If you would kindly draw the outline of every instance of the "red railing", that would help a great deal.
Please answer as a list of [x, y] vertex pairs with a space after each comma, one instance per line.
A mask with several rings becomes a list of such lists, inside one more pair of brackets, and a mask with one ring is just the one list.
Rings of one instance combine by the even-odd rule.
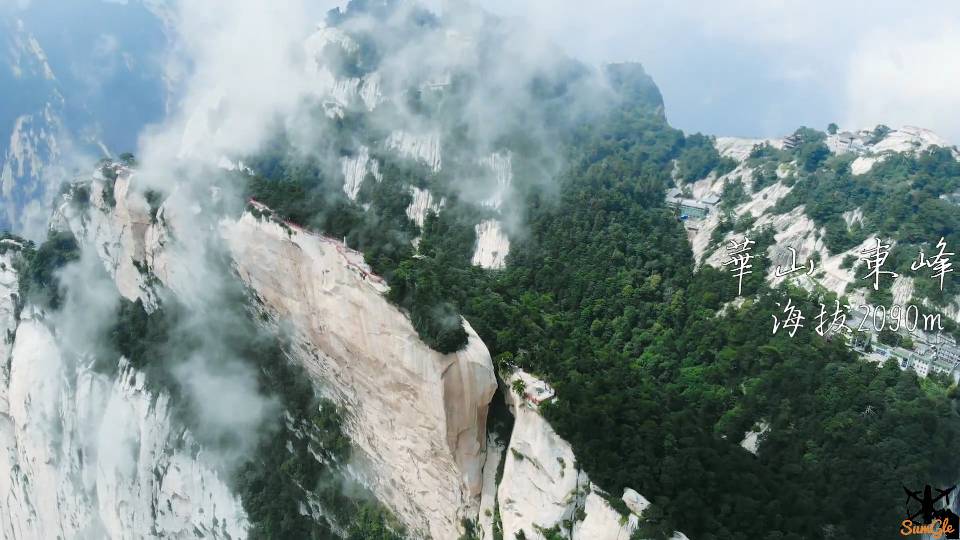
[[[368, 280], [378, 283], [385, 283], [384, 279], [352, 261], [350, 255], [363, 257], [362, 253], [346, 246], [343, 242], [316, 232], [310, 230], [294, 222], [287, 220], [280, 220], [280, 222], [288, 227], [306, 235], [316, 238], [323, 242], [332, 244], [348, 267], [354, 269], [360, 274], [362, 279]], [[272, 216], [276, 213], [266, 205], [251, 197], [247, 202], [262, 212], [269, 212]]]

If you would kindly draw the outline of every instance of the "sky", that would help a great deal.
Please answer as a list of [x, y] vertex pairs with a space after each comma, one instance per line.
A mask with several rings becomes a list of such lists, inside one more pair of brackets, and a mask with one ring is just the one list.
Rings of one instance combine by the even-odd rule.
[[661, 0], [485, 0], [482, 6], [503, 16], [527, 18], [531, 32], [543, 33], [560, 44], [570, 55], [593, 64], [614, 61], [637, 61], [643, 64], [662, 90], [670, 123], [681, 129], [719, 135], [764, 137], [783, 135], [802, 125], [822, 129], [832, 121], [847, 129], [872, 127], [878, 124], [927, 126], [956, 144], [960, 142], [960, 4], [955, 0], [904, 2], [900, 0], [867, 0], [786, 2], [777, 0], [687, 1]]
[[[912, 125], [930, 128], [957, 145], [960, 139], [960, 0], [925, 0], [917, 3], [900, 0], [807, 0], [803, 2], [771, 0], [481, 0], [479, 5], [502, 16], [523, 18], [530, 33], [540, 34], [560, 44], [570, 55], [593, 64], [615, 61], [640, 61], [662, 89], [670, 123], [689, 132], [758, 137], [781, 136], [802, 125], [822, 129], [832, 121], [846, 129], [871, 128], [880, 122], [891, 126]], [[345, 4], [347, 0], [311, 0], [304, 2], [319, 19], [327, 8]], [[423, 0], [426, 4], [442, 10], [468, 0]], [[0, 7], [29, 5], [30, 0], [0, 0]], [[280, 0], [279, 4], [295, 4], [302, 0]]]

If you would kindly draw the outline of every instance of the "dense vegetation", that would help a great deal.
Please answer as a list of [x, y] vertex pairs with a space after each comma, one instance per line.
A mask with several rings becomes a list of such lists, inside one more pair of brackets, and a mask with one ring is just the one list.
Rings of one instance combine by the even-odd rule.
[[[760, 296], [718, 320], [714, 313], [734, 296], [734, 279], [708, 267], [693, 275], [683, 231], [658, 205], [671, 155], [669, 130], [655, 119], [631, 117], [628, 111], [618, 111], [607, 126], [594, 126], [579, 141], [571, 170], [564, 177], [560, 202], [533, 205], [530, 239], [515, 246], [509, 267], [492, 288], [496, 299], [473, 302], [467, 315], [501, 359], [544, 374], [564, 397], [546, 411], [559, 432], [570, 439], [592, 478], [615, 493], [627, 485], [649, 495], [663, 512], [660, 523], [646, 525], [664, 531], [676, 527], [697, 538], [746, 538], [761, 530], [772, 538], [889, 537], [899, 515], [899, 483], [925, 483], [924, 478], [954, 479], [959, 461], [950, 451], [960, 432], [955, 406], [942, 386], [922, 386], [915, 376], [890, 365], [881, 368], [856, 360], [839, 339], [831, 342], [800, 335], [793, 338], [756, 331], [768, 327], [783, 293], [765, 292], [756, 274], [748, 282], [747, 293]], [[759, 458], [742, 451], [736, 443], [760, 420], [772, 426]], [[911, 441], [919, 439], [930, 442], [920, 451]], [[795, 295], [794, 300], [812, 311], [807, 299]], [[887, 516], [863, 524], [863, 516]]]
[[63, 232], [51, 232], [46, 241], [36, 248], [32, 242], [4, 234], [4, 237], [9, 238], [23, 245], [24, 249], [20, 250], [19, 256], [14, 259], [19, 275], [19, 306], [29, 302], [55, 309], [59, 308], [63, 300], [59, 277], [57, 271], [69, 263], [79, 259], [80, 251], [76, 241], [72, 234]]
[[[706, 136], [682, 134], [666, 125], [658, 92], [643, 72], [620, 64], [607, 75], [618, 95], [605, 114], [555, 121], [552, 142], [562, 149], [564, 169], [553, 186], [528, 181], [521, 160], [537, 155], [536, 145], [523, 146], [508, 137], [503, 142], [521, 164], [515, 176], [527, 228], [514, 240], [506, 270], [487, 272], [470, 265], [473, 229], [483, 212], [448, 189], [452, 172], [445, 178], [384, 155], [377, 156], [386, 167], [382, 182], [364, 181], [360, 203], [370, 204], [367, 212], [341, 195], [336, 173], [294, 161], [258, 169], [251, 192], [283, 217], [349, 240], [392, 285], [391, 300], [409, 310], [424, 340], [442, 351], [453, 350], [461, 341], [425, 324], [418, 313], [464, 314], [502, 365], [517, 365], [541, 375], [555, 385], [562, 399], [544, 409], [553, 424], [571, 443], [592, 479], [614, 494], [630, 486], [654, 500], [641, 532], [659, 538], [678, 528], [695, 538], [881, 538], [894, 536], [902, 511], [901, 486], [954, 481], [960, 460], [952, 450], [960, 436], [954, 390], [941, 380], [922, 381], [892, 365], [877, 366], [857, 360], [841, 339], [825, 340], [808, 331], [793, 338], [770, 334], [771, 319], [787, 296], [810, 313], [819, 299], [790, 290], [769, 291], [762, 281], [762, 260], [744, 285], [747, 302], [716, 315], [736, 295], [732, 276], [709, 267], [695, 272], [684, 231], [661, 201], [674, 175], [687, 181], [730, 170]], [[849, 159], [831, 157], [821, 132], [802, 128], [794, 150], [759, 147], [750, 158], [758, 170], [753, 190], [777, 181], [778, 164], [798, 161], [794, 191], [777, 209], [784, 212], [803, 201], [817, 222], [827, 225], [830, 249], [857, 244], [860, 230], [848, 230], [840, 214], [864, 206], [866, 228], [884, 216], [891, 233], [903, 234], [913, 227], [916, 239], [955, 232], [950, 216], [921, 223], [919, 216], [940, 215], [938, 196], [954, 189], [955, 163], [936, 151], [882, 163], [867, 180], [849, 175]], [[426, 186], [449, 201], [441, 213], [428, 216], [421, 231], [405, 219], [409, 185]], [[770, 427], [757, 457], [738, 446], [745, 432], [761, 424]], [[728, 185], [724, 197], [743, 201], [749, 196], [742, 182]], [[747, 230], [748, 222], [727, 224], [733, 230]], [[765, 232], [757, 240], [768, 245], [773, 236]], [[408, 241], [421, 235], [417, 251]]]
[[692, 182], [706, 177], [710, 172], [715, 171], [717, 175], [722, 175], [733, 170], [736, 166], [735, 160], [727, 157], [721, 157], [714, 143], [714, 138], [695, 133], [686, 137], [684, 147], [677, 158], [677, 176], [685, 182]]
[[[890, 364], [881, 368], [856, 360], [840, 341], [770, 335], [766, 330], [784, 292], [766, 292], [754, 278], [746, 291], [760, 296], [719, 320], [714, 313], [734, 296], [732, 278], [708, 267], [692, 275], [683, 231], [656, 206], [664, 172], [655, 171], [671, 154], [646, 143], [655, 124], [623, 130], [624, 138], [599, 137], [586, 141], [568, 176], [560, 203], [533, 213], [531, 239], [516, 246], [507, 271], [494, 289], [505, 301], [507, 313], [479, 311], [470, 315], [494, 322], [474, 326], [499, 329], [484, 336], [501, 358], [545, 374], [564, 398], [546, 411], [560, 433], [570, 439], [591, 476], [614, 493], [628, 485], [649, 495], [663, 512], [661, 527], [677, 527], [696, 538], [746, 538], [761, 530], [771, 538], [890, 537], [900, 514], [899, 485], [954, 479], [960, 462], [950, 449], [960, 433], [955, 405], [944, 387], [924, 384]], [[772, 426], [758, 458], [735, 445], [758, 420]], [[619, 126], [631, 120], [621, 113], [612, 123]], [[795, 294], [794, 301], [813, 311], [807, 300]], [[644, 163], [633, 165], [631, 155], [644, 155]], [[925, 440], [922, 450], [911, 441]]]
[[[468, 205], [453, 204], [425, 221], [418, 257], [403, 249], [387, 270], [391, 285], [404, 292], [410, 277], [465, 315], [502, 364], [518, 365], [550, 379], [563, 398], [545, 411], [560, 433], [571, 442], [590, 476], [613, 493], [632, 486], [655, 501], [642, 532], [658, 536], [678, 528], [696, 538], [749, 538], [761, 531], [770, 538], [891, 537], [900, 516], [900, 486], [954, 479], [960, 460], [950, 449], [959, 441], [960, 425], [951, 394], [938, 382], [925, 383], [891, 365], [880, 367], [857, 360], [841, 340], [827, 341], [807, 333], [791, 338], [766, 331], [786, 293], [810, 312], [816, 299], [788, 291], [768, 291], [761, 282], [762, 266], [747, 281], [745, 295], [755, 297], [718, 319], [716, 312], [735, 295], [733, 277], [707, 267], [695, 274], [684, 231], [662, 204], [663, 189], [670, 183], [672, 160], [689, 153], [688, 142], [648, 105], [626, 102], [608, 115], [573, 130], [563, 141], [569, 167], [559, 180], [559, 193], [531, 187], [525, 194], [529, 233], [514, 244], [506, 271], [490, 273], [470, 266], [473, 216]], [[371, 235], [409, 234], [410, 229], [387, 223], [409, 201], [401, 197], [392, 214], [385, 212], [391, 201], [371, 199], [372, 217], [362, 217], [353, 209], [331, 215], [329, 202], [304, 212], [300, 219], [326, 227], [342, 218], [377, 220]], [[817, 175], [834, 163], [822, 154], [822, 138], [813, 137], [795, 150]], [[771, 427], [757, 458], [738, 447], [743, 435], [761, 421]], [[275, 181], [260, 178], [255, 185], [268, 197]], [[743, 185], [728, 194], [744, 198]], [[327, 231], [357, 235], [356, 229]]]
[[[372, 269], [391, 283], [390, 300], [409, 312], [415, 328], [427, 344], [441, 352], [453, 352], [465, 346], [467, 338], [454, 305], [443, 294], [444, 289], [434, 285], [440, 277], [437, 269], [445, 266], [416, 258], [412, 240], [417, 236], [419, 227], [409, 219], [405, 212], [412, 200], [408, 186], [413, 178], [430, 178], [433, 173], [426, 173], [410, 162], [389, 160], [384, 156], [383, 176], [389, 180], [381, 182], [365, 181], [358, 196], [358, 203], [370, 205], [366, 210], [350, 201], [340, 189], [332, 188], [321, 170], [298, 164], [257, 162], [272, 165], [258, 169], [262, 174], [250, 180], [250, 193], [253, 198], [267, 205], [283, 219], [319, 230], [337, 238], [345, 239], [348, 246], [363, 251]], [[462, 245], [470, 250], [475, 238], [472, 227], [462, 240]], [[451, 193], [447, 206], [457, 206], [456, 195]], [[427, 251], [421, 245], [420, 251], [423, 255]]]
[[[662, 539], [678, 528], [693, 538], [891, 538], [902, 518], [902, 486], [953, 484], [960, 468], [957, 388], [938, 378], [922, 380], [890, 363], [880, 366], [858, 360], [841, 338], [823, 339], [811, 332], [770, 334], [771, 321], [788, 297], [808, 314], [821, 299], [789, 288], [771, 290], [763, 283], [764, 263], [761, 259], [745, 283], [743, 304], [735, 303], [735, 279], [709, 266], [695, 272], [684, 228], [663, 205], [664, 189], [673, 184], [674, 172], [687, 181], [729, 169], [706, 136], [681, 134], [666, 123], [656, 86], [638, 68], [620, 64], [606, 73], [616, 95], [605, 112], [553, 119], [548, 124], [563, 165], [552, 171], [537, 141], [511, 129], [496, 148], [514, 151], [518, 203], [526, 228], [514, 238], [506, 270], [489, 272], [470, 265], [475, 224], [490, 213], [460, 196], [452, 181], [470, 165], [471, 132], [453, 121], [446, 136], [463, 146], [446, 149], [442, 174], [373, 150], [384, 176], [381, 182], [365, 179], [356, 203], [343, 194], [338, 168], [325, 164], [355, 152], [358, 139], [373, 146], [384, 135], [353, 110], [331, 121], [330, 147], [317, 157], [298, 155], [282, 140], [252, 163], [257, 172], [248, 192], [283, 218], [346, 240], [391, 284], [390, 300], [408, 311], [423, 340], [440, 351], [457, 350], [466, 338], [457, 316], [465, 316], [494, 354], [499, 367], [519, 366], [546, 378], [562, 397], [543, 409], [560, 434], [570, 442], [590, 477], [613, 495], [630, 486], [653, 500], [639, 534]], [[956, 246], [956, 216], [939, 196], [957, 191], [958, 165], [941, 150], [887, 159], [865, 176], [850, 175], [850, 158], [830, 156], [821, 133], [803, 128], [792, 151], [758, 146], [749, 159], [756, 168], [753, 191], [777, 181], [777, 166], [797, 160], [792, 192], [776, 206], [783, 213], [803, 203], [814, 221], [826, 227], [831, 251], [853, 247], [874, 229], [901, 239], [897, 269], [920, 247], [943, 236]], [[344, 490], [308, 452], [320, 451], [331, 464], [346, 459], [347, 448], [338, 428], [335, 408], [320, 403], [274, 339], [262, 340], [246, 314], [224, 338], [234, 353], [257, 367], [263, 389], [277, 393], [296, 420], [279, 436], [265, 435], [257, 455], [235, 478], [259, 537], [324, 538], [330, 528], [298, 513], [304, 485], [354, 538], [390, 538], [397, 529], [378, 508], [338, 497]], [[182, 346], [176, 304], [166, 301], [162, 311], [147, 315], [141, 305], [122, 303], [113, 336], [116, 348], [147, 372], [170, 356], [164, 347]], [[563, 109], [577, 68], [556, 77], [537, 77], [530, 89], [553, 112]], [[421, 229], [406, 216], [411, 186], [426, 187], [447, 201], [442, 212], [429, 214]], [[366, 73], [381, 53], [372, 39], [355, 54], [336, 58], [347, 73]], [[456, 110], [457, 100], [438, 103], [410, 94], [418, 113], [435, 118]], [[756, 457], [738, 446], [746, 431], [768, 426]], [[63, 239], [34, 260], [67, 261], [71, 246]], [[841, 214], [858, 207], [864, 211], [864, 226], [847, 227]], [[730, 182], [723, 196], [740, 201], [748, 196], [743, 182]], [[32, 282], [50, 286], [52, 273], [31, 269]], [[557, 172], [555, 183], [545, 185], [537, 172]], [[746, 230], [750, 222], [725, 224], [733, 230]], [[773, 239], [764, 231], [758, 250]]]

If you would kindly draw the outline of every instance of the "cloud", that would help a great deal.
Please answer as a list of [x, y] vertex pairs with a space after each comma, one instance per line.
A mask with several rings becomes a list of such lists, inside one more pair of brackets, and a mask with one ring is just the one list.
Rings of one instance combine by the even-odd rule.
[[[247, 451], [263, 421], [276, 409], [272, 399], [259, 393], [254, 375], [223, 342], [237, 333], [238, 323], [230, 317], [239, 304], [229, 266], [217, 262], [229, 259], [219, 236], [217, 206], [243, 204], [241, 186], [218, 166], [225, 158], [234, 161], [256, 154], [282, 130], [293, 140], [294, 151], [304, 148], [328, 170], [340, 171], [339, 156], [323, 155], [332, 122], [322, 116], [318, 103], [329, 98], [335, 80], [323, 67], [322, 49], [312, 48], [308, 37], [314, 33], [327, 8], [301, 1], [222, 0], [205, 2], [182, 0], [166, 15], [175, 39], [167, 72], [179, 74], [182, 92], [170, 117], [141, 135], [136, 153], [140, 164], [131, 183], [138, 189], [153, 188], [165, 192], [164, 221], [171, 224], [173, 240], [165, 245], [165, 281], [190, 314], [179, 330], [193, 349], [177, 349], [172, 373], [195, 406], [198, 427], [216, 441], [228, 434], [238, 441], [237, 454]], [[446, 117], [443, 121], [469, 123], [470, 142], [459, 148], [465, 155], [480, 157], [490, 153], [496, 139], [510, 130], [521, 129], [535, 137], [535, 123], [520, 125], [524, 114], [533, 115], [530, 76], [554, 69], [557, 56], [549, 45], [520, 32], [490, 35], [486, 17], [471, 9], [449, 13], [449, 22], [457, 31], [423, 29], [414, 39], [396, 27], [369, 33], [386, 53], [379, 67], [384, 93], [398, 105], [371, 117], [386, 134], [394, 130], [445, 129], [413, 113], [405, 98], [412, 87], [457, 68], [481, 74], [456, 104], [459, 117]], [[360, 15], [344, 23], [361, 32], [374, 22]], [[597, 94], [584, 92], [585, 103], [569, 103], [569, 107], [588, 106]], [[230, 450], [217, 452], [229, 463], [233, 459]], [[479, 32], [482, 43], [468, 37]], [[464, 181], [464, 193], [474, 188]]]
[[259, 389], [255, 372], [238, 358], [224, 358], [216, 359], [210, 356], [211, 350], [195, 352], [191, 357], [174, 368], [173, 373], [183, 385], [186, 398], [190, 400], [195, 417], [193, 421], [200, 440], [207, 442], [217, 441], [206, 448], [208, 454], [213, 453], [221, 466], [235, 464], [249, 456], [259, 442], [262, 429], [271, 432], [280, 426], [264, 423], [276, 418], [280, 405], [275, 398], [262, 395]]
[[960, 65], [957, 61], [957, 55], [960, 50], [960, 29], [955, 25], [929, 25], [902, 40], [902, 28], [879, 30], [864, 36], [850, 58], [846, 88], [848, 111], [847, 121], [852, 125], [866, 127], [884, 123], [894, 126], [904, 124], [930, 128], [956, 143], [960, 141], [960, 124], [956, 121], [960, 110]]
[[51, 314], [61, 349], [81, 358], [89, 359], [112, 354], [112, 349], [104, 345], [106, 336], [114, 322], [116, 311], [120, 298], [115, 285], [104, 269], [103, 263], [93, 249], [82, 250], [80, 259], [67, 265], [59, 272], [60, 286], [65, 293], [64, 303], [58, 312]]
[[[487, 151], [523, 111], [536, 110], [525, 91], [530, 73], [547, 68], [554, 55], [547, 38], [556, 39], [570, 54], [590, 61], [641, 60], [663, 86], [671, 119], [682, 127], [718, 133], [767, 135], [785, 133], [800, 124], [822, 126], [846, 113], [857, 122], [895, 113], [899, 118], [888, 122], [925, 123], [956, 102], [948, 84], [937, 79], [936, 66], [945, 62], [944, 50], [957, 51], [957, 36], [948, 29], [929, 36], [919, 24], [893, 39], [879, 22], [878, 13], [890, 15], [894, 6], [856, 3], [820, 10], [785, 2], [742, 0], [721, 6], [706, 1], [695, 6], [649, 1], [604, 0], [582, 3], [535, 0], [522, 4], [494, 0], [491, 6], [505, 14], [526, 16], [528, 21], [513, 20], [518, 30], [483, 45], [507, 55], [477, 66], [486, 69], [462, 104], [463, 120], [470, 123], [478, 151]], [[177, 268], [168, 268], [170, 283], [191, 314], [181, 330], [196, 347], [177, 350], [172, 372], [196, 406], [197, 422], [215, 438], [230, 433], [238, 445], [221, 455], [228, 461], [248, 450], [262, 421], [274, 411], [275, 402], [258, 391], [255, 374], [221, 341], [238, 327], [226, 314], [237, 305], [229, 285], [234, 277], [215, 261], [223, 256], [216, 216], [207, 211], [219, 201], [242, 205], [240, 187], [228, 181], [218, 166], [224, 157], [234, 160], [259, 152], [280, 128], [295, 135], [301, 148], [317, 148], [325, 136], [321, 127], [309, 121], [315, 99], [327, 92], [332, 81], [317, 71], [305, 41], [330, 6], [299, 1], [213, 0], [206, 2], [182, 0], [164, 15], [175, 38], [166, 73], [176, 75], [181, 92], [169, 118], [145, 132], [139, 140], [137, 186], [159, 189], [168, 195], [165, 211], [179, 239], [166, 247]], [[472, 43], [448, 32], [436, 32], [418, 40], [396, 40], [381, 68], [387, 91], [402, 92], [420, 77], [469, 60]], [[484, 18], [453, 3], [440, 3], [451, 24], [469, 33], [483, 27]], [[421, 120], [400, 106], [385, 128], [416, 129]], [[593, 87], [584, 89], [584, 106], [604, 95]], [[361, 26], [370, 22], [359, 19], [349, 23]]]
[[[165, 275], [177, 298], [161, 293], [162, 303], [170, 316], [168, 340], [146, 360], [145, 369], [159, 387], [176, 394], [196, 439], [205, 445], [204, 455], [221, 469], [230, 470], [250, 454], [265, 433], [277, 425], [279, 402], [260, 389], [258, 372], [246, 344], [262, 336], [251, 330], [242, 293], [231, 270], [217, 227], [223, 204], [242, 204], [241, 189], [218, 166], [221, 157], [254, 154], [271, 135], [273, 122], [297, 118], [305, 95], [313, 91], [306, 69], [302, 43], [317, 18], [303, 1], [267, 3], [253, 0], [198, 2], [183, 0], [171, 6], [168, 22], [176, 44], [168, 60], [182, 75], [182, 92], [173, 114], [141, 136], [137, 153], [140, 165], [131, 179], [132, 190], [158, 188], [167, 195], [163, 215], [175, 226], [164, 252], [170, 265]], [[63, 269], [62, 278], [67, 297], [62, 309], [52, 315], [62, 348], [77, 355], [101, 359], [107, 367], [118, 360], [108, 334], [116, 319], [119, 295], [92, 243], [84, 246], [80, 261]], [[92, 54], [109, 62], [119, 61], [117, 39], [105, 34], [98, 39]]]
[[13, 12], [25, 10], [30, 6], [31, 0], [0, 0], [0, 13], [7, 12]]
[[[665, 2], [657, 0], [598, 0], [585, 4], [568, 0], [530, 0], [526, 2], [491, 0], [484, 5], [501, 14], [529, 19], [530, 31], [543, 33], [561, 44], [571, 55], [595, 63], [620, 60], [642, 61], [663, 91], [670, 122], [688, 131], [699, 130], [719, 134], [763, 136], [781, 135], [802, 124], [822, 128], [829, 122], [928, 124], [954, 140], [960, 139], [960, 125], [947, 122], [945, 111], [956, 110], [956, 41], [950, 29], [960, 27], [960, 3], [948, 0], [908, 4], [894, 0], [853, 0], [849, 2], [760, 0]], [[915, 63], [914, 67], [896, 59], [898, 55]]]
[[307, 9], [307, 3], [295, 1], [261, 2], [247, 0], [232, 2], [222, 1], [208, 2], [179, 2], [172, 21], [178, 38], [175, 54], [171, 57], [167, 71], [185, 79], [183, 96], [173, 116], [158, 129], [150, 131], [141, 139], [139, 156], [145, 165], [156, 163], [162, 168], [178, 159], [213, 165], [222, 157], [255, 153], [272, 132], [266, 128], [279, 118], [292, 117], [311, 90], [304, 65], [303, 41], [319, 19], [316, 8]]

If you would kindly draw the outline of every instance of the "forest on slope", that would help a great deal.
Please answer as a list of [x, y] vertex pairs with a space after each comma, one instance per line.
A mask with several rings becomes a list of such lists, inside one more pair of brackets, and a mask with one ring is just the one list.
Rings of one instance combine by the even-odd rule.
[[[619, 98], [604, 111], [588, 118], [566, 118], [551, 125], [563, 159], [554, 187], [520, 184], [527, 229], [512, 245], [505, 270], [485, 271], [470, 264], [475, 207], [448, 191], [444, 210], [429, 214], [421, 231], [402, 212], [410, 202], [405, 187], [414, 177], [442, 190], [443, 179], [402, 162], [384, 171], [381, 182], [364, 182], [366, 210], [335, 193], [336, 178], [315, 167], [268, 158], [260, 162], [250, 193], [282, 216], [346, 239], [391, 283], [391, 299], [410, 311], [424, 340], [443, 351], [460, 346], [457, 338], [417, 319], [439, 305], [466, 316], [502, 365], [516, 365], [543, 377], [556, 387], [560, 399], [544, 408], [554, 427], [571, 443], [590, 477], [612, 494], [631, 486], [655, 502], [640, 533], [662, 537], [679, 528], [694, 538], [795, 538], [894, 537], [902, 512], [902, 486], [953, 481], [960, 470], [960, 458], [953, 452], [960, 430], [955, 388], [937, 380], [922, 380], [890, 363], [880, 366], [860, 361], [839, 338], [829, 340], [805, 333], [793, 337], [769, 334], [770, 319], [787, 297], [810, 312], [820, 299], [797, 290], [767, 288], [759, 264], [745, 284], [743, 305], [720, 310], [737, 296], [733, 277], [708, 266], [696, 271], [683, 227], [662, 202], [676, 159], [691, 178], [729, 166], [700, 135], [687, 136], [667, 125], [657, 88], [638, 66], [610, 66], [607, 75]], [[737, 444], [758, 421], [770, 425], [757, 457]], [[537, 159], [520, 145], [504, 142], [518, 159]], [[878, 172], [903, 174], [894, 161]], [[827, 162], [815, 151], [813, 171]], [[759, 239], [758, 251], [773, 240], [767, 234]], [[554, 85], [559, 102], [568, 86]], [[936, 178], [938, 169], [927, 167], [923, 173]], [[408, 242], [420, 234], [418, 250]]]
[[[709, 266], [696, 270], [684, 228], [662, 202], [675, 166], [686, 180], [730, 168], [704, 136], [684, 134], [668, 125], [658, 89], [638, 65], [610, 65], [603, 74], [616, 96], [600, 110], [583, 115], [563, 114], [587, 68], [571, 63], [565, 72], [533, 77], [528, 92], [543, 108], [528, 113], [549, 132], [550, 153], [523, 131], [524, 121], [497, 142], [515, 156], [517, 195], [525, 233], [514, 238], [505, 270], [490, 271], [471, 265], [475, 223], [490, 212], [459, 195], [452, 185], [471, 159], [457, 160], [457, 143], [468, 149], [471, 134], [454, 125], [442, 173], [412, 161], [380, 154], [382, 181], [366, 177], [355, 202], [342, 193], [342, 180], [322, 155], [293, 158], [283, 138], [249, 164], [256, 172], [246, 193], [272, 208], [282, 218], [348, 241], [391, 286], [390, 300], [407, 310], [425, 342], [441, 352], [458, 350], [466, 336], [455, 315], [464, 315], [503, 366], [519, 366], [555, 385], [560, 398], [542, 409], [561, 436], [570, 441], [589, 476], [611, 494], [630, 486], [654, 501], [638, 536], [662, 538], [680, 529], [692, 538], [886, 538], [895, 536], [902, 513], [902, 485], [951, 484], [960, 473], [960, 458], [954, 450], [960, 435], [956, 388], [937, 378], [922, 380], [890, 363], [880, 366], [860, 361], [839, 338], [827, 340], [810, 333], [770, 335], [770, 320], [788, 297], [807, 312], [821, 299], [798, 290], [768, 288], [759, 263], [745, 283], [743, 304], [735, 304], [735, 279]], [[821, 183], [805, 182], [803, 196], [823, 203], [814, 218], [830, 226], [849, 204], [836, 205], [837, 192], [876, 208], [872, 219], [910, 213], [897, 186], [936, 186], [956, 179], [955, 166], [934, 151], [910, 161], [885, 162], [876, 173], [889, 189], [849, 178], [842, 165], [815, 146], [804, 154]], [[237, 480], [258, 536], [323, 538], [333, 533], [294, 511], [300, 493], [267, 473], [276, 469], [302, 485], [321, 485], [321, 477], [303, 445], [282, 463], [284, 438], [266, 438], [256, 457]], [[281, 344], [238, 338], [241, 356], [259, 364], [263, 386], [284, 395], [284, 407], [321, 427], [332, 448], [341, 450], [335, 417], [310, 418], [318, 400], [287, 367]], [[160, 314], [148, 315], [137, 304], [123, 304], [113, 336], [117, 349], [148, 369], [153, 349], [180, 339], [166, 318], [177, 318], [172, 300]], [[75, 257], [72, 239], [57, 234], [24, 256], [25, 297], [56, 303], [55, 269]], [[379, 137], [366, 115], [350, 111], [333, 121], [319, 113], [315, 121], [334, 124], [329, 151], [338, 156], [357, 152], [355, 141]], [[359, 515], [354, 537], [393, 536], [378, 509], [338, 500], [344, 515]], [[427, 187], [447, 201], [441, 212], [430, 212], [421, 228], [406, 215], [411, 186]], [[451, 117], [469, 91], [469, 79], [453, 84], [454, 99], [439, 103], [416, 102], [420, 114]], [[350, 73], [368, 73], [381, 52], [371, 40], [355, 56], [341, 59]], [[756, 457], [738, 446], [744, 434], [760, 421], [770, 426]], [[531, 180], [542, 170], [554, 172], [550, 184]], [[834, 231], [829, 240], [843, 246], [852, 241]], [[888, 227], [908, 227], [909, 220], [882, 221]], [[759, 237], [756, 251], [773, 241], [770, 234]], [[415, 24], [437, 24], [427, 16]]]

